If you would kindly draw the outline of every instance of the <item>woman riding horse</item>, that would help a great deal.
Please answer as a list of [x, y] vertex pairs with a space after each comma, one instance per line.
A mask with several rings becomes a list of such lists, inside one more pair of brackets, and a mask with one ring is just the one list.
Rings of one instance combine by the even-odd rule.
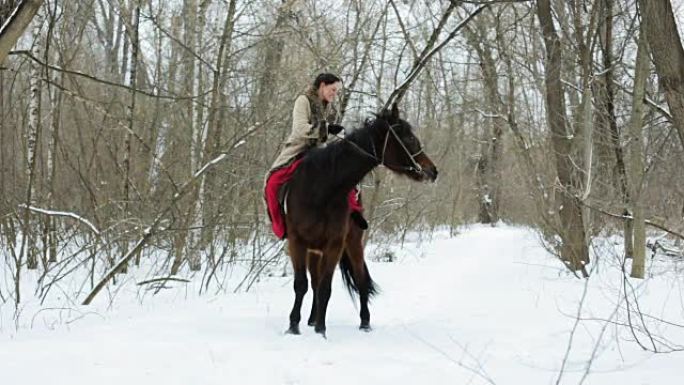
[[[271, 219], [274, 232], [281, 239], [286, 236], [286, 230], [280, 206], [279, 194], [283, 185], [287, 183], [297, 167], [303, 155], [309, 150], [326, 143], [329, 134], [336, 135], [344, 129], [341, 125], [334, 123], [337, 117], [333, 102], [341, 86], [341, 78], [329, 73], [322, 73], [317, 76], [306, 92], [296, 98], [292, 114], [292, 131], [287, 139], [281, 152], [274, 162], [266, 178], [265, 194], [268, 212]], [[350, 191], [349, 199], [352, 210], [352, 216], [358, 225], [363, 229], [367, 228], [367, 223], [361, 215], [361, 206], [354, 191]]]
[[308, 289], [307, 266], [311, 277], [314, 299], [308, 325], [315, 326], [315, 331], [325, 336], [326, 328], [325, 322], [327, 307], [331, 292], [331, 282], [335, 268], [339, 262], [347, 288], [359, 294], [361, 305], [361, 330], [370, 330], [370, 314], [368, 308], [368, 300], [375, 290], [363, 257], [363, 247], [360, 229], [349, 221], [350, 202], [348, 193], [368, 173], [378, 165], [382, 165], [394, 172], [418, 181], [435, 180], [437, 176], [437, 169], [423, 151], [408, 122], [400, 118], [396, 103], [390, 111], [382, 111], [375, 119], [367, 121], [363, 127], [326, 146], [308, 151], [292, 175], [286, 200], [287, 212], [285, 217], [288, 234], [288, 250], [293, 265], [295, 300], [290, 316], [289, 333], [299, 334], [302, 300]]

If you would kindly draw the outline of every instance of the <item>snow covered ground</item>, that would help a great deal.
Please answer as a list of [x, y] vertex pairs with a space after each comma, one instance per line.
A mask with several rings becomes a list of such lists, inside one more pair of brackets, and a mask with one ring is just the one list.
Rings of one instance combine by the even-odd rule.
[[[654, 354], [641, 348], [635, 338], [648, 348], [666, 349], [684, 341], [684, 328], [660, 321], [684, 324], [683, 276], [678, 262], [657, 259], [649, 262], [649, 277], [645, 281], [625, 279], [618, 268], [619, 261], [609, 239], [598, 250], [602, 259], [589, 281], [572, 277], [540, 245], [537, 237], [531, 230], [506, 226], [492, 227], [472, 226], [453, 238], [439, 232], [429, 242], [410, 241], [391, 247], [398, 258], [395, 262], [369, 262], [369, 269], [382, 290], [371, 306], [372, 333], [358, 331], [358, 311], [336, 274], [328, 315], [328, 339], [323, 339], [303, 324], [301, 337], [284, 334], [293, 297], [291, 277], [268, 277], [255, 284], [249, 292], [197, 296], [181, 288], [141, 300], [134, 286], [119, 294], [111, 307], [103, 300], [91, 307], [50, 308], [23, 315], [20, 329], [6, 320], [10, 307], [5, 304], [0, 329], [0, 383], [5, 384], [325, 384], [555, 384], [559, 378], [561, 384], [681, 384], [684, 353]], [[628, 314], [624, 308], [635, 305], [631, 284], [644, 317], [634, 311]], [[308, 313], [310, 293], [303, 308]], [[628, 301], [622, 294], [627, 283]], [[635, 333], [624, 324], [634, 323]]]

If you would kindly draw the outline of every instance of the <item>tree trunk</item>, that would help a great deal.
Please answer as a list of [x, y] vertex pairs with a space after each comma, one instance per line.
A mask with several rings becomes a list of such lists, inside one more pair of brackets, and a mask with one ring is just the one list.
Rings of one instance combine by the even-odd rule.
[[581, 271], [586, 277], [587, 273], [585, 267], [589, 262], [589, 257], [582, 210], [577, 195], [579, 191], [579, 177], [571, 159], [573, 143], [568, 131], [565, 100], [561, 77], [562, 51], [559, 38], [554, 25], [549, 0], [538, 0], [537, 5], [537, 14], [542, 28], [543, 38], [546, 49], [545, 72], [546, 103], [547, 117], [550, 128], [551, 142], [555, 156], [558, 181], [560, 185], [560, 202], [558, 210], [560, 221], [560, 225], [557, 231], [561, 241], [560, 250], [560, 257], [572, 271]]
[[[202, 177], [192, 193], [192, 206], [189, 217], [190, 222], [190, 227], [188, 231], [188, 239], [186, 243], [189, 266], [192, 271], [198, 271], [201, 267], [201, 252], [203, 248], [201, 233], [202, 234], [206, 225], [203, 214], [204, 201], [205, 181], [206, 177]], [[198, 59], [196, 66], [197, 70], [196, 86], [193, 93], [197, 96], [197, 101], [193, 104], [195, 109], [192, 139], [191, 146], [191, 169], [193, 173], [197, 170], [202, 163], [204, 156], [206, 146], [207, 130], [204, 126], [204, 90], [205, 84], [204, 67]], [[198, 22], [195, 46], [199, 52], [203, 52], [203, 40], [206, 17], [206, 7], [210, 4], [205, 1], [199, 5]]]
[[275, 96], [276, 84], [278, 78], [277, 73], [280, 66], [284, 45], [284, 40], [280, 35], [284, 26], [290, 18], [290, 12], [298, 0], [287, 0], [280, 6], [277, 12], [276, 22], [269, 34], [264, 39], [265, 50], [263, 56], [264, 67], [260, 75], [258, 90], [255, 103], [256, 116], [258, 121], [263, 121], [266, 112]]
[[[5, 102], [5, 98], [4, 71], [0, 71], [0, 173], [4, 178], [4, 173], [7, 167], [5, 149], [6, 147], [1, 145], [8, 142], [7, 141], [5, 130], [6, 121]], [[5, 199], [0, 199], [0, 215], [4, 215], [10, 211], [9, 205], [5, 201]], [[0, 196], [4, 197], [7, 196], [7, 188], [6, 183], [0, 183]], [[2, 226], [2, 222], [0, 222], [0, 236], [3, 229]]]
[[[193, 148], [194, 135], [196, 132], [194, 115], [195, 111], [192, 95], [195, 91], [196, 77], [196, 58], [193, 54], [196, 42], [197, 18], [197, 0], [184, 0], [183, 7], [184, 16], [183, 49], [182, 59], [183, 67], [183, 84], [181, 92], [188, 98], [183, 105], [184, 115], [178, 136], [184, 139], [178, 144], [187, 167], [183, 170], [191, 175], [195, 172], [192, 152]], [[191, 216], [195, 206], [194, 201], [189, 200], [178, 205], [183, 217], [180, 222], [182, 229], [176, 233], [174, 241], [174, 261], [171, 268], [171, 274], [176, 274], [186, 256], [189, 232], [187, 228], [193, 223]]]
[[498, 86], [499, 81], [495, 63], [491, 49], [487, 44], [482, 44], [486, 37], [485, 18], [480, 18], [475, 28], [466, 28], [466, 37], [479, 56], [482, 75], [482, 82], [488, 107], [487, 115], [488, 123], [489, 130], [485, 130], [482, 143], [482, 148], [478, 162], [477, 168], [479, 191], [479, 222], [484, 223], [496, 223], [500, 217], [499, 213], [501, 189], [500, 184], [501, 178], [500, 161], [503, 153], [502, 138], [505, 121], [501, 115], [504, 109]]
[[[219, 45], [216, 62], [216, 68], [213, 74], [211, 100], [208, 115], [209, 126], [208, 131], [208, 141], [203, 157], [204, 161], [218, 156], [220, 151], [226, 105], [225, 89], [228, 79], [227, 75], [230, 64], [228, 59], [231, 52], [237, 0], [231, 0], [228, 6], [228, 11], [223, 26], [223, 31]], [[205, 209], [203, 213], [205, 226], [202, 236], [202, 243], [206, 245], [212, 245], [214, 230], [220, 215], [219, 195], [216, 190], [216, 184], [217, 174], [215, 170], [210, 170], [204, 178], [204, 195], [202, 199], [205, 204]]]
[[[623, 206], [623, 211], [628, 210], [630, 199], [630, 194], [627, 184], [627, 174], [623, 149], [621, 143], [620, 133], [618, 129], [615, 108], [615, 101], [613, 61], [612, 51], [613, 35], [613, 0], [602, 0], [604, 20], [602, 37], [603, 65], [604, 75], [600, 79], [596, 88], [598, 109], [597, 120], [598, 131], [607, 139], [607, 146], [612, 154], [613, 172], [606, 170], [606, 176], [612, 176]], [[632, 223], [629, 219], [624, 224], [625, 256], [631, 257], [633, 253], [632, 240]]]
[[[32, 201], [35, 197], [35, 181], [38, 145], [41, 135], [41, 107], [43, 67], [36, 62], [31, 63], [29, 79], [30, 93], [28, 125], [27, 140], [27, 166], [26, 171], [27, 177], [26, 198], [25, 203], [28, 207], [32, 205]], [[30, 214], [28, 209], [24, 209], [23, 223], [22, 246], [20, 252], [20, 260], [25, 252], [27, 256], [27, 269], [36, 269], [38, 265], [35, 241], [35, 235], [32, 230], [30, 224]], [[35, 57], [42, 57], [42, 47], [43, 43], [41, 33], [43, 19], [39, 14], [33, 27], [32, 36], [34, 44], [34, 48], [33, 52]]]
[[660, 83], [665, 92], [665, 97], [672, 116], [672, 122], [677, 131], [681, 143], [684, 148], [684, 49], [678, 31], [671, 4], [669, 0], [638, 0], [641, 16], [646, 22], [645, 29], [649, 47], [653, 58]]
[[[160, 183], [161, 161], [169, 145], [172, 123], [171, 115], [172, 109], [172, 104], [157, 97], [155, 108], [161, 116], [159, 118], [159, 130], [154, 130], [153, 137], [153, 148], [154, 154], [149, 163], [148, 183], [150, 187], [150, 195], [155, 196]], [[159, 85], [165, 84], [170, 94], [176, 94], [176, 76], [178, 72], [180, 51], [179, 44], [172, 44], [170, 56], [168, 64], [168, 70], [162, 75], [162, 71], [161, 62], [157, 68], [157, 81]], [[171, 19], [171, 36], [177, 36], [180, 34], [181, 22], [181, 16], [173, 16]], [[163, 41], [161, 32], [158, 39], [158, 56], [161, 57], [163, 46]], [[166, 75], [166, 83], [162, 83], [163, 76]]]
[[[63, 98], [63, 92], [59, 89], [54, 89], [55, 94], [51, 99], [51, 123], [49, 127], [49, 133], [48, 137], [49, 141], [47, 160], [48, 180], [47, 184], [48, 188], [48, 207], [55, 208], [57, 167], [57, 157], [59, 142], [61, 119], [61, 113]], [[57, 261], [57, 235], [56, 222], [54, 218], [48, 216], [46, 219], [48, 222], [47, 226], [48, 252], [48, 262], [52, 263]], [[60, 73], [54, 81], [62, 87], [64, 83], [64, 76]]]
[[10, 14], [9, 18], [0, 26], [0, 64], [4, 62], [11, 49], [27, 28], [39, 10], [43, 2], [42, 0], [23, 0], [14, 13]]
[[643, 101], [649, 72], [648, 41], [646, 32], [648, 27], [644, 28], [643, 23], [650, 23], [649, 19], [643, 19], [640, 31], [635, 70], [635, 75], [631, 115], [629, 129], [631, 138], [630, 143], [630, 176], [629, 181], [631, 210], [633, 220], [626, 220], [633, 223], [632, 234], [625, 234], [625, 237], [633, 236], [632, 265], [631, 276], [637, 278], [644, 278], [645, 256], [645, 221], [644, 210], [641, 195], [644, 173], [644, 151], [642, 141], [642, 130], [645, 105]]
[[[130, 103], [128, 111], [128, 130], [126, 133], [124, 143], [124, 154], [123, 165], [124, 171], [123, 190], [124, 216], [127, 217], [131, 211], [130, 202], [130, 187], [132, 182], [131, 169], [132, 143], [133, 132], [135, 131], [136, 96], [138, 60], [139, 48], [139, 30], [140, 8], [139, 0], [133, 0], [132, 4], [133, 8], [133, 18], [131, 24], [132, 29], [128, 35], [131, 47], [131, 58], [129, 78], [130, 92]], [[127, 273], [128, 264], [126, 264], [118, 271], [121, 273]], [[138, 262], [139, 255], [136, 255], [136, 262]], [[128, 55], [124, 55], [125, 60]], [[128, 247], [122, 247], [123, 250]]]
[[124, 154], [123, 165], [124, 171], [123, 190], [124, 212], [126, 216], [129, 210], [130, 192], [131, 176], [132, 134], [135, 130], [135, 121], [137, 74], [139, 42], [138, 35], [140, 8], [138, 0], [134, 0], [134, 6], [132, 26], [133, 30], [129, 33], [132, 48], [129, 78], [130, 94], [130, 102], [128, 110], [128, 131], [125, 136], [124, 147]]
[[[388, 36], [387, 32], [388, 26], [388, 20], [386, 12], [382, 22], [382, 39], [379, 45], [380, 52], [378, 56], [378, 64], [379, 68], [374, 71], [376, 74], [374, 88], [378, 91], [382, 89], [383, 81], [383, 75], [386, 62]], [[380, 194], [383, 184], [382, 174], [376, 171], [370, 174], [373, 176], [373, 190], [369, 199], [365, 199], [365, 216], [370, 222], [374, 219], [379, 204]], [[367, 244], [370, 238], [371, 231], [364, 231], [363, 236], [363, 244]], [[378, 110], [382, 107], [382, 103], [381, 98], [376, 98], [377, 105], [376, 106]]]

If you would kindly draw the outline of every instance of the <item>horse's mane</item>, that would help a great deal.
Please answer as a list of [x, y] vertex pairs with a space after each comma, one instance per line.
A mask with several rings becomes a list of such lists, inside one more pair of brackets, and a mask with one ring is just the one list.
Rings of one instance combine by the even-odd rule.
[[343, 138], [334, 139], [326, 144], [325, 146], [311, 149], [305, 156], [303, 162], [310, 162], [318, 164], [328, 164], [339, 158], [339, 156], [353, 146], [347, 142], [352, 142], [366, 150], [371, 150], [367, 148], [373, 139], [373, 135], [379, 123], [377, 119], [367, 118], [364, 122], [362, 127], [354, 130]]
[[326, 146], [309, 150], [305, 155], [296, 173], [305, 178], [309, 178], [313, 186], [311, 193], [312, 202], [317, 202], [321, 199], [330, 196], [331, 190], [346, 194], [358, 181], [349, 179], [360, 179], [363, 175], [358, 176], [353, 173], [357, 169], [364, 173], [378, 163], [369, 155], [373, 153], [372, 142], [376, 131], [385, 120], [377, 118], [367, 118], [364, 122], [362, 127], [355, 130], [341, 139], [328, 142]]

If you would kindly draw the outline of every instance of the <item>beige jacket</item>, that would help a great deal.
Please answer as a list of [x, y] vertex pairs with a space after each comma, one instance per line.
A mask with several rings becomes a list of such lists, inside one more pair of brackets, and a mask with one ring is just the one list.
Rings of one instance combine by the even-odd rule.
[[292, 130], [289, 136], [284, 143], [283, 148], [271, 167], [269, 174], [274, 170], [289, 164], [300, 154], [309, 149], [325, 142], [328, 136], [327, 125], [322, 128], [320, 122], [324, 120], [330, 123], [334, 123], [336, 118], [336, 112], [332, 104], [323, 105], [319, 98], [311, 91], [297, 97], [295, 101], [292, 116]]

